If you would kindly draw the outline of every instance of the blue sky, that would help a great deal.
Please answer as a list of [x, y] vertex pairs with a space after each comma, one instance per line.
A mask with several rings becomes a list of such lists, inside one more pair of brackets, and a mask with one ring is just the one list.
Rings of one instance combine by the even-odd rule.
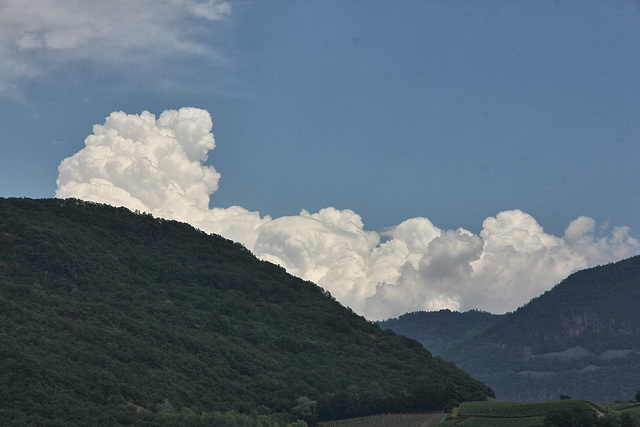
[[53, 0], [57, 7], [45, 7], [43, 0], [8, 1], [0, 5], [0, 196], [54, 197], [60, 161], [80, 151], [93, 128], [116, 110], [135, 115], [147, 110], [158, 116], [165, 110], [191, 106], [210, 112], [217, 146], [206, 161], [220, 173], [219, 189], [211, 196], [211, 206], [226, 208], [235, 205], [275, 218], [297, 215], [303, 209], [313, 213], [327, 207], [357, 212], [367, 229], [381, 232], [410, 218], [425, 217], [442, 230], [464, 228], [478, 235], [485, 219], [504, 211], [519, 210], [531, 215], [550, 235], [561, 237], [572, 220], [585, 215], [596, 220], [595, 236], [609, 234], [613, 227], [630, 227], [629, 236], [640, 238], [640, 77], [640, 4], [634, 1], [229, 1], [90, 2], [84, 10], [65, 0]]

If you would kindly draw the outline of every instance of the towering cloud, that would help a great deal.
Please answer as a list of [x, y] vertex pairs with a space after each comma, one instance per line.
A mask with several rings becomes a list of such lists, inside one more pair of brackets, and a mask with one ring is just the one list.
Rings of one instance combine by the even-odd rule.
[[215, 147], [210, 114], [206, 111], [194, 108], [183, 108], [178, 111], [170, 110], [163, 112], [158, 119], [148, 111], [138, 115], [128, 115], [122, 112], [113, 112], [102, 125], [94, 125], [93, 132], [85, 141], [86, 147], [73, 156], [63, 160], [59, 167], [56, 197], [72, 197], [116, 205], [190, 223], [206, 231], [218, 233], [252, 247], [256, 237], [256, 228], [271, 218], [261, 218], [258, 213], [248, 211], [240, 207], [225, 209], [209, 209], [209, 197], [217, 189], [220, 176], [213, 167], [204, 165], [210, 151]]
[[217, 190], [220, 176], [214, 168], [203, 163], [215, 145], [209, 112], [194, 108], [164, 111], [158, 119], [148, 111], [136, 116], [114, 111], [85, 141], [86, 147], [60, 164], [57, 197], [73, 197], [127, 207], [167, 218], [188, 222], [205, 231], [219, 234], [242, 243], [259, 257], [281, 265], [293, 274], [315, 282], [331, 292], [339, 301], [371, 319], [383, 319], [409, 311], [447, 308], [462, 310], [474, 308], [500, 313], [514, 309], [546, 290], [575, 270], [627, 257], [640, 252], [640, 242], [630, 236], [628, 227], [615, 227], [608, 236], [597, 236], [595, 220], [582, 216], [570, 223], [562, 238], [547, 234], [533, 217], [519, 210], [505, 211], [486, 219], [478, 236], [465, 229], [441, 230], [425, 218], [408, 219], [385, 233], [383, 244], [380, 233], [365, 230], [361, 217], [353, 211], [328, 207], [312, 214], [303, 209], [300, 215], [273, 219], [237, 206], [229, 208], [209, 208], [210, 195]]

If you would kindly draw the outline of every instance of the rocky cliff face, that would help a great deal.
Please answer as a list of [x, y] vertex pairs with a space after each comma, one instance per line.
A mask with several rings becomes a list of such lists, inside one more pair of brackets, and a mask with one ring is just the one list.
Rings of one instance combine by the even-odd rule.
[[560, 318], [561, 328], [562, 335], [556, 338], [571, 337], [578, 337], [588, 333], [597, 334], [620, 335], [630, 335], [640, 333], [640, 329], [635, 325], [630, 322], [618, 321], [614, 318], [601, 316], [596, 313], [582, 312], [584, 313], [572, 313], [568, 316], [563, 314]]

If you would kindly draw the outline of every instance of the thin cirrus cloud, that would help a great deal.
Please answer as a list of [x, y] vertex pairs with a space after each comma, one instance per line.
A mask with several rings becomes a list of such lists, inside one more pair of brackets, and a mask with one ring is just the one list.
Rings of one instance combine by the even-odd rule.
[[[201, 1], [193, 0], [162, 0], [152, 1], [111, 0], [107, 2], [94, 0], [75, 2], [64, 0], [6, 0], [0, 3], [0, 96], [18, 96], [19, 88], [26, 82], [36, 77], [42, 78], [70, 63], [85, 63], [102, 67], [117, 67], [120, 74], [127, 71], [126, 65], [135, 65], [139, 68], [169, 62], [177, 55], [205, 55], [209, 58], [221, 58], [220, 54], [212, 47], [198, 40], [191, 35], [200, 24], [224, 19], [231, 11], [230, 3], [214, 0]], [[189, 20], [189, 25], [181, 25]]]
[[348, 209], [340, 210], [329, 207], [312, 214], [303, 209], [299, 215], [273, 218], [236, 206], [224, 209], [209, 207], [210, 196], [217, 190], [220, 174], [212, 167], [204, 164], [215, 145], [210, 114], [204, 110], [193, 108], [164, 111], [158, 118], [147, 111], [138, 115], [114, 112], [85, 139], [85, 148], [60, 163], [56, 197], [73, 197], [136, 209], [166, 218], [185, 221], [207, 232], [219, 234], [242, 243], [259, 257], [281, 265], [293, 274], [320, 284], [341, 302], [369, 319], [383, 319], [410, 311], [448, 308], [458, 310], [479, 309], [500, 313], [512, 310], [550, 288], [573, 271], [640, 253], [640, 242], [629, 235], [629, 227], [615, 227], [605, 236], [592, 218], [580, 217], [570, 223], [562, 237], [547, 234], [532, 216], [519, 210], [504, 211], [484, 220], [481, 232], [477, 235], [465, 229], [442, 230], [425, 218], [411, 218], [383, 233], [366, 230], [360, 215]]

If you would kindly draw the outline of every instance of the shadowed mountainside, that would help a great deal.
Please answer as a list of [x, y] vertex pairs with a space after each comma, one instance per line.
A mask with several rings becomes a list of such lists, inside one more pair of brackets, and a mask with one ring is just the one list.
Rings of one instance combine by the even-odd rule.
[[281, 267], [257, 259], [242, 246], [216, 235], [208, 235], [183, 223], [159, 219], [120, 208], [73, 200], [0, 199], [0, 418], [17, 424], [132, 425], [167, 425], [196, 420], [203, 425], [221, 425], [223, 418], [279, 426], [297, 418], [310, 422], [387, 412], [436, 411], [460, 401], [481, 400], [494, 393], [452, 364], [432, 355], [415, 341], [382, 329], [339, 304], [322, 288], [287, 274]]
[[[492, 325], [461, 342], [450, 341], [442, 356], [491, 386], [499, 399], [517, 401], [541, 401], [558, 399], [559, 394], [604, 403], [633, 398], [640, 384], [640, 255], [625, 260], [576, 272], [548, 291], [514, 312], [499, 316]], [[424, 325], [412, 324], [409, 336], [427, 343], [443, 336], [430, 333], [434, 325], [428, 324], [435, 315], [431, 313], [422, 317], [425, 321]], [[382, 323], [399, 333], [408, 327], [397, 323], [405, 317]], [[459, 319], [449, 315], [450, 321], [466, 323], [470, 319], [469, 312], [460, 314]], [[460, 329], [460, 325], [450, 326], [454, 330]]]
[[443, 354], [452, 347], [477, 334], [496, 322], [502, 316], [481, 311], [473, 310], [462, 313], [446, 309], [438, 311], [426, 312], [422, 311], [403, 314], [397, 318], [377, 322], [382, 329], [390, 329], [397, 333], [417, 340], [434, 355], [439, 356]]

